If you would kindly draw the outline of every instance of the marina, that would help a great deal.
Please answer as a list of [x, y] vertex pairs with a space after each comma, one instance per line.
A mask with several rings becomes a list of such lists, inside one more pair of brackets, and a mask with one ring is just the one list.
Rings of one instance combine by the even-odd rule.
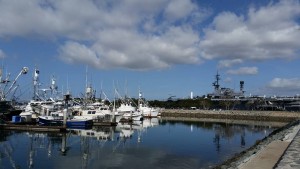
[[[257, 163], [248, 157], [247, 153], [256, 150], [252, 154], [259, 154], [252, 159], [260, 159], [258, 147], [266, 147], [266, 159], [273, 157], [267, 154], [279, 145], [282, 151], [275, 151], [276, 158], [272, 158], [272, 163], [262, 161], [260, 165], [271, 164], [266, 168], [271, 168], [278, 164], [283, 153], [289, 146], [288, 142], [281, 143], [274, 142], [278, 139], [282, 139], [283, 135], [267, 143], [266, 141], [283, 128], [300, 119], [300, 113], [296, 111], [288, 111], [284, 109], [275, 109], [269, 110], [264, 106], [264, 110], [260, 110], [262, 104], [245, 110], [239, 105], [240, 109], [230, 109], [230, 104], [250, 102], [255, 103], [256, 98], [244, 97], [244, 82], [240, 81], [240, 92], [235, 92], [228, 88], [221, 88], [219, 82], [219, 74], [216, 75], [216, 80], [213, 84], [215, 92], [207, 95], [215, 107], [211, 109], [198, 109], [197, 106], [189, 109], [170, 109], [152, 106], [143, 96], [142, 92], [138, 91], [138, 99], [131, 99], [126, 93], [123, 98], [115, 88], [114, 91], [114, 98], [111, 102], [105, 94], [103, 99], [95, 97], [95, 91], [91, 85], [86, 85], [85, 95], [81, 98], [72, 98], [70, 92], [59, 94], [55, 78], [51, 79], [51, 89], [39, 91], [39, 70], [35, 69], [33, 78], [34, 90], [33, 99], [28, 102], [16, 111], [17, 106], [10, 105], [7, 97], [2, 96], [3, 103], [8, 108], [1, 114], [1, 122], [0, 129], [3, 134], [9, 136], [0, 143], [1, 152], [5, 152], [0, 164], [4, 168], [15, 168], [16, 166], [32, 168], [58, 168], [62, 167], [83, 168], [100, 168], [104, 167], [129, 168], [222, 168], [253, 168]], [[25, 152], [12, 151], [12, 148], [7, 149], [7, 145], [16, 147], [20, 146], [31, 147], [29, 152], [25, 149], [29, 157], [22, 157], [30, 160], [25, 164], [11, 158], [22, 158], [18, 155]], [[287, 107], [299, 99], [298, 97], [291, 100], [285, 100], [283, 105]], [[34, 149], [33, 140], [40, 140], [40, 150]], [[66, 166], [69, 160], [82, 161], [71, 166]], [[277, 104], [278, 100], [270, 100], [263, 98], [264, 102]], [[46, 156], [32, 156], [39, 151], [44, 152]], [[19, 75], [26, 74], [28, 69], [23, 68]], [[225, 102], [226, 109], [217, 108]], [[204, 97], [200, 103], [209, 99]], [[38, 162], [47, 160], [46, 164]], [[15, 143], [16, 139], [23, 141]], [[59, 159], [62, 155], [66, 159]]]
[[220, 1], [188, 0], [149, 0], [145, 1], [133, 0], [112, 1], [94, 0], [66, 0], [62, 1], [46, 0], [0, 0], [0, 169], [91, 169], [95, 168], [116, 169], [263, 169], [300, 168], [300, 65], [300, 0]]

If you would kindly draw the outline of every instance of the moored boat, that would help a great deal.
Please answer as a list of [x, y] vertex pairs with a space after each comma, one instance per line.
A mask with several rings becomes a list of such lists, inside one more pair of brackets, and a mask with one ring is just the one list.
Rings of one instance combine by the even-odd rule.
[[[52, 113], [48, 116], [40, 116], [38, 117], [38, 121], [40, 125], [55, 126], [63, 126], [64, 120], [64, 112], [60, 111], [58, 112], [50, 112]], [[66, 127], [68, 128], [72, 128], [83, 129], [92, 127], [93, 121], [90, 119], [76, 119], [69, 116], [68, 116], [66, 120]], [[65, 109], [64, 111], [66, 111]]]
[[142, 94], [143, 93], [139, 92], [138, 109], [141, 113], [143, 116], [144, 117], [157, 117], [159, 113], [159, 110], [155, 108], [151, 107], [149, 107], [149, 106], [145, 99], [142, 98]]
[[117, 110], [116, 114], [114, 115], [119, 116], [120, 116], [125, 119], [129, 119], [131, 120], [138, 121], [143, 120], [142, 114], [139, 112], [135, 110], [137, 109], [130, 104], [125, 104], [123, 102]]
[[[10, 74], [8, 74], [8, 76], [4, 78], [3, 79], [2, 71], [3, 71], [0, 67], [0, 120], [9, 121], [11, 121], [13, 116], [18, 116], [21, 112], [22, 110], [16, 108], [14, 103], [15, 103], [14, 95], [17, 88], [18, 88], [18, 84], [17, 86], [16, 83], [19, 77], [23, 74], [27, 74], [28, 70], [29, 70], [28, 67], [23, 67], [19, 74], [16, 77], [12, 82], [10, 79]], [[10, 83], [11, 81], [11, 85]]]

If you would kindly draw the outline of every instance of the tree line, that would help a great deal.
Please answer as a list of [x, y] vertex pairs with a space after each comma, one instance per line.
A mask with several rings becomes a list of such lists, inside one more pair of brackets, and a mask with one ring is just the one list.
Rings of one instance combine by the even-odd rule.
[[208, 98], [197, 98], [195, 99], [186, 99], [168, 100], [162, 101], [158, 100], [154, 100], [148, 101], [150, 106], [155, 107], [159, 107], [169, 109], [198, 109], [211, 110], [215, 109], [220, 110], [218, 109], [227, 110], [278, 110], [278, 108], [274, 106], [272, 107], [273, 106], [266, 107], [265, 105], [265, 101], [260, 99], [256, 100], [212, 100]]

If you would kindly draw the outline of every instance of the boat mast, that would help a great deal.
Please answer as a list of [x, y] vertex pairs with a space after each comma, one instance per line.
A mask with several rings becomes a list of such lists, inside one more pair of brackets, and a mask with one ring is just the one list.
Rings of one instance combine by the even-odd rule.
[[39, 71], [36, 67], [35, 69], [33, 79], [33, 88], [34, 86], [33, 100], [37, 100], [37, 93], [38, 89], [39, 75], [40, 72]]
[[86, 67], [86, 84], [85, 95], [85, 99], [87, 103], [91, 103], [93, 101], [95, 94], [95, 89], [94, 91], [91, 84], [88, 84], [88, 72]]
[[140, 107], [142, 103], [142, 93], [139, 88], [139, 96], [138, 103], [138, 107]]
[[88, 94], [87, 92], [88, 86], [88, 78], [87, 80], [88, 76], [87, 78], [88, 74], [88, 68], [86, 65], [86, 84], [85, 89], [86, 93], [85, 91], [85, 98], [87, 102], [88, 98]]
[[51, 79], [51, 84], [50, 88], [51, 90], [51, 95], [52, 95], [56, 94], [57, 90], [56, 80], [53, 75]]
[[103, 85], [102, 87], [102, 80], [101, 83], [100, 96], [99, 95], [100, 99], [99, 97], [100, 101], [101, 103], [102, 101], [103, 87], [102, 89]]
[[114, 89], [114, 96], [113, 105], [112, 118], [112, 122], [115, 122], [116, 118], [115, 120], [116, 106], [116, 102], [115, 104], [116, 98], [116, 89]]
[[19, 74], [17, 76], [14, 80], [13, 82], [6, 93], [5, 94], [6, 97], [12, 90], [12, 89], [16, 83], [17, 79], [23, 74], [27, 74], [28, 70], [28, 68], [27, 67], [23, 67]]
[[5, 82], [2, 80], [2, 79], [3, 65], [2, 68], [0, 70], [0, 95], [1, 101], [4, 93], [4, 91], [2, 89], [2, 85], [1, 84]]

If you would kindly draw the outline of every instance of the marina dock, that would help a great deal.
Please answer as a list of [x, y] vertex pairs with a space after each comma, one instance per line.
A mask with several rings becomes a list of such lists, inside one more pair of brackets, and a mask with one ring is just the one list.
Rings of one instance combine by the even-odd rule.
[[27, 125], [11, 124], [0, 124], [0, 129], [3, 130], [13, 130], [28, 131], [45, 132], [66, 132], [66, 128], [61, 126], [47, 126], [31, 125]]

